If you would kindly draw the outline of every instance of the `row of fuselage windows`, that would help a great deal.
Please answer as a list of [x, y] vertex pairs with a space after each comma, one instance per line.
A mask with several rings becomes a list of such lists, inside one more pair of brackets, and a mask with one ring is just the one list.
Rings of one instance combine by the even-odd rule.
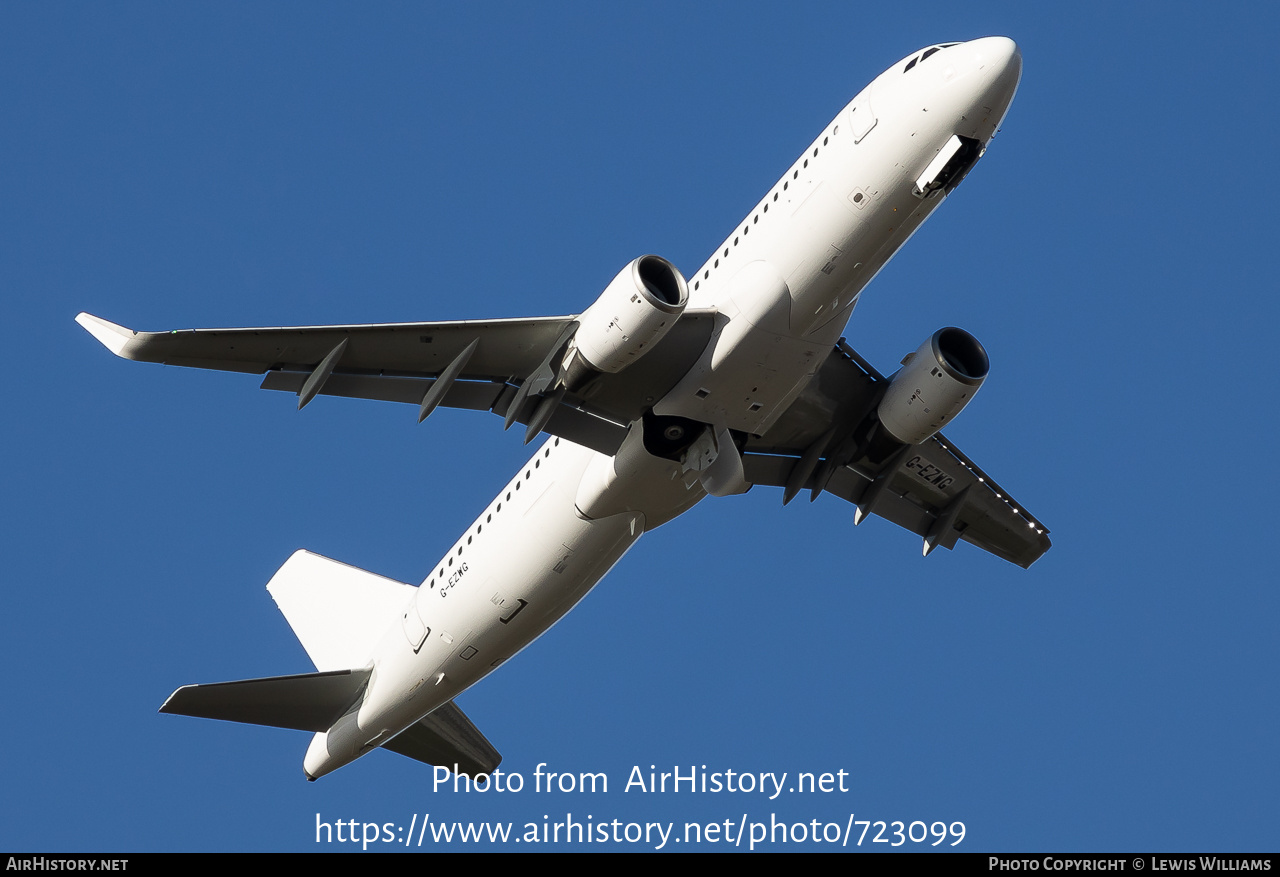
[[483, 526], [492, 522], [493, 518], [502, 511], [504, 502], [509, 504], [514, 494], [520, 490], [523, 482], [528, 481], [535, 470], [539, 469], [542, 461], [549, 458], [552, 448], [559, 445], [560, 439], [556, 438], [544, 449], [540, 457], [535, 458], [531, 466], [509, 486], [504, 495], [500, 495], [493, 508], [485, 514], [483, 521], [475, 524], [474, 532], [466, 534], [465, 542], [459, 541], [455, 551], [448, 556], [444, 564], [428, 582], [428, 589], [434, 588], [437, 579], [445, 579], [447, 570], [453, 566], [455, 558], [459, 559], [463, 556], [464, 550], [483, 530]]
[[[791, 181], [797, 180], [800, 170], [808, 167], [809, 158], [805, 158], [800, 168], [793, 168], [790, 178], [784, 177], [780, 188], [776, 188], [755, 212], [752, 217], [751, 222], [744, 225], [740, 233], [724, 243], [722, 254], [714, 259], [710, 266], [704, 265], [701, 277], [695, 280], [694, 290], [700, 289], [701, 282], [708, 280], [712, 271], [719, 268], [722, 259], [727, 260], [732, 249], [738, 245], [740, 239], [744, 239], [753, 225], [757, 224], [761, 216], [768, 213], [770, 203], [776, 203], [781, 193], [787, 190]], [[918, 56], [914, 57], [905, 65], [904, 73], [942, 49], [960, 44], [955, 42], [930, 47]], [[824, 135], [821, 146], [828, 146], [829, 138], [838, 134], [839, 126], [836, 124], [829, 135]], [[821, 147], [815, 145], [812, 150], [812, 157], [816, 158]]]
[[830, 138], [838, 134], [839, 126], [835, 125], [829, 134], [822, 137], [821, 145], [813, 145], [811, 156], [805, 157], [801, 165], [794, 167], [791, 174], [782, 178], [781, 183], [761, 204], [753, 214], [749, 223], [744, 224], [740, 232], [724, 242], [722, 255], [716, 257], [714, 261], [704, 266], [701, 277], [696, 279], [694, 286], [695, 291], [699, 289], [701, 282], [708, 280], [712, 271], [719, 268], [722, 259], [727, 260], [732, 249], [737, 247], [740, 240], [744, 240], [751, 228], [759, 222], [761, 216], [767, 214], [771, 203], [776, 203], [782, 193], [787, 191], [791, 181], [797, 181], [801, 169], [807, 169], [811, 158], [816, 159], [821, 148], [828, 145]]

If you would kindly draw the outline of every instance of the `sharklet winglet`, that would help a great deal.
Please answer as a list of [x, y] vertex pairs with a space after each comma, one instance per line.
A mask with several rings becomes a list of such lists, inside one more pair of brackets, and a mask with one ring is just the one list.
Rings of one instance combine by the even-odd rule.
[[133, 330], [82, 311], [76, 318], [76, 322], [115, 355], [128, 359], [132, 358], [126, 351], [127, 344], [139, 333]]

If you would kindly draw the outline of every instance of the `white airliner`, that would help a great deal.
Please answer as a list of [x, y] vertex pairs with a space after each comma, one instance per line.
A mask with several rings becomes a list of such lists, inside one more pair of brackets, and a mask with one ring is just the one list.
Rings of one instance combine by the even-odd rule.
[[675, 518], [705, 497], [743, 493], [755, 484], [782, 487], [784, 504], [802, 490], [827, 491], [856, 504], [855, 523], [873, 512], [919, 534], [925, 554], [961, 539], [1026, 568], [1050, 548], [1047, 530], [939, 432], [976, 394], [988, 372], [988, 357], [978, 340], [959, 328], [941, 328], [886, 379], [840, 338], [863, 288], [972, 168], [1002, 121], [1018, 86], [1023, 63], [1012, 40], [995, 37], [926, 47], [890, 67], [844, 107], [699, 269], [687, 279], [667, 260], [648, 254], [628, 264], [584, 313], [574, 316], [478, 321], [139, 333], [84, 313], [76, 320], [114, 353], [127, 359], [264, 374], [263, 388], [297, 392], [299, 409], [320, 393], [416, 404], [420, 421], [440, 405], [490, 411], [525, 426], [526, 443], [543, 431], [550, 436], [416, 588], [300, 550], [274, 576], [267, 587], [314, 662], [318, 673], [182, 687], [161, 711], [312, 731], [303, 769], [312, 781], [379, 746], [472, 776], [491, 772], [502, 757], [452, 701], [566, 615], [644, 533]]

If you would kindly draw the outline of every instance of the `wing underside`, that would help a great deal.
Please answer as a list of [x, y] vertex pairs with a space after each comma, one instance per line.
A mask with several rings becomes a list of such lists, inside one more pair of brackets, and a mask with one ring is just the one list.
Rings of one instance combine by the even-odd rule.
[[575, 392], [552, 398], [519, 391], [532, 379], [555, 368], [577, 318], [569, 316], [475, 321], [233, 329], [195, 329], [141, 333], [82, 312], [76, 321], [116, 355], [134, 360], [265, 375], [261, 388], [297, 393], [300, 408], [320, 394], [416, 404], [424, 418], [436, 405], [490, 411], [511, 422], [531, 425], [526, 438], [543, 431], [608, 454], [615, 453], [633, 422], [684, 375], [712, 336], [714, 310], [688, 310], [646, 357], [617, 375], [603, 374]]
[[[263, 374], [262, 388], [297, 393], [300, 408], [319, 394], [418, 404], [421, 419], [438, 405], [491, 412], [528, 426], [526, 440], [543, 431], [612, 456], [618, 450], [631, 425], [670, 390], [697, 360], [711, 338], [716, 320], [715, 310], [688, 310], [649, 354], [618, 374], [604, 374], [572, 393], [545, 394], [528, 390], [555, 368], [576, 323], [572, 316], [504, 320], [240, 329], [198, 329], [151, 333], [135, 331], [85, 313], [76, 320], [111, 351], [124, 358], [184, 366]], [[743, 474], [747, 483], [783, 487], [788, 501], [799, 491], [829, 492], [858, 506], [855, 521], [875, 513], [923, 537], [925, 553], [963, 540], [1027, 568], [1050, 548], [1048, 530], [940, 433], [887, 459], [873, 460], [851, 453], [853, 431], [870, 417], [886, 380], [842, 340], [800, 396], [763, 436], [747, 436], [742, 443]]]
[[849, 451], [848, 435], [870, 415], [886, 380], [842, 341], [820, 368], [819, 373], [792, 406], [764, 436], [747, 438], [742, 452], [745, 479], [753, 484], [783, 487], [789, 500], [799, 490], [826, 491], [857, 506], [856, 523], [872, 513], [922, 536], [925, 555], [939, 546], [950, 549], [961, 539], [1020, 566], [1028, 567], [1051, 547], [1047, 529], [940, 432], [921, 444], [904, 446], [886, 459], [873, 461]]

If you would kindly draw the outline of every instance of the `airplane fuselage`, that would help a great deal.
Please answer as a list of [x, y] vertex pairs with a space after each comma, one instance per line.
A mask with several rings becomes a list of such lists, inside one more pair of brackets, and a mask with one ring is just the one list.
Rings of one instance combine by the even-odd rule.
[[[703, 354], [680, 382], [652, 407], [655, 415], [683, 418], [733, 433], [764, 434], [804, 388], [841, 334], [866, 284], [927, 218], [980, 155], [1006, 113], [1021, 75], [1021, 58], [1011, 40], [988, 38], [921, 51], [886, 70], [840, 112], [689, 280], [690, 307], [717, 309], [717, 325]], [[317, 732], [303, 764], [312, 780], [377, 747], [452, 699], [539, 636], [573, 607], [644, 533], [683, 513], [707, 495], [701, 483], [684, 478], [687, 466], [646, 452], [638, 420], [616, 455], [608, 456], [555, 437], [545, 443], [433, 568], [396, 624], [387, 631], [371, 657], [373, 670], [363, 700], [326, 732]]]

